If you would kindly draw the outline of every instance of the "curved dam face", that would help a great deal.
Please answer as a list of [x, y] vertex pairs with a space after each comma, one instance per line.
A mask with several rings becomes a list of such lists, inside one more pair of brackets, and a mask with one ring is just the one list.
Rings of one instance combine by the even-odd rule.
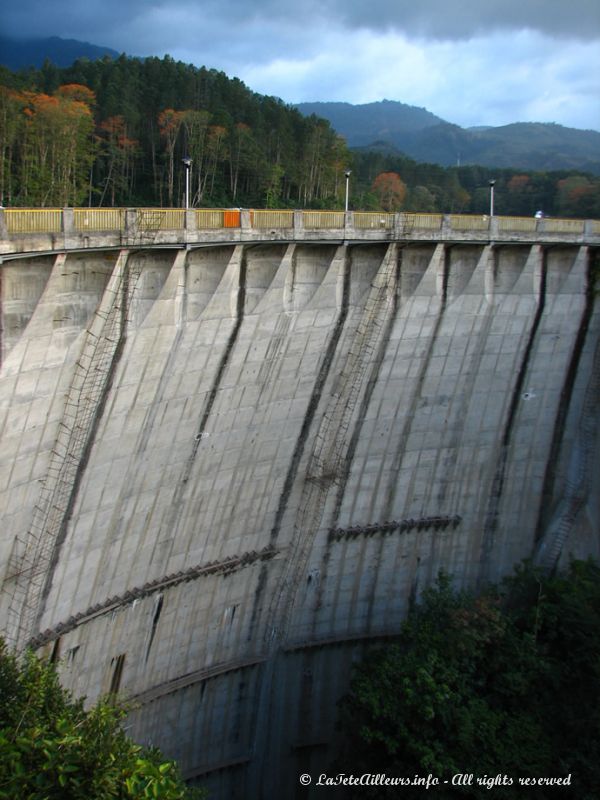
[[0, 618], [7, 637], [20, 648], [29, 643], [58, 660], [64, 685], [92, 700], [109, 691], [133, 700], [129, 732], [180, 761], [186, 778], [210, 784], [221, 797], [294, 797], [300, 773], [318, 773], [331, 755], [336, 701], [345, 691], [352, 664], [372, 644], [397, 634], [408, 606], [444, 569], [463, 588], [498, 580], [526, 557], [549, 569], [572, 556], [600, 555], [599, 473], [600, 313], [592, 285], [595, 252], [578, 245], [294, 244], [274, 243], [25, 257], [2, 265], [2, 367], [0, 375], [0, 505], [2, 509]]

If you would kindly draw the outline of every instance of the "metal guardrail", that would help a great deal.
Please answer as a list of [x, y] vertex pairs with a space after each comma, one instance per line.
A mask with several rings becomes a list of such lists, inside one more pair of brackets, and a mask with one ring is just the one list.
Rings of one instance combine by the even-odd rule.
[[408, 230], [418, 229], [419, 230], [428, 230], [437, 231], [441, 230], [443, 222], [443, 214], [410, 213], [404, 212], [401, 216], [403, 229]]
[[199, 229], [219, 229], [224, 227], [223, 211], [219, 210], [195, 210], [196, 226]]
[[498, 230], [504, 232], [516, 231], [523, 232], [535, 232], [537, 228], [538, 219], [530, 217], [498, 217]]
[[250, 210], [251, 228], [263, 229], [294, 228], [293, 210]]
[[584, 220], [574, 219], [545, 218], [543, 221], [543, 228], [544, 232], [578, 234], [584, 232]]
[[344, 230], [347, 226], [356, 230], [395, 230], [399, 233], [443, 231], [473, 233], [496, 230], [500, 233], [578, 235], [585, 234], [600, 235], [600, 220], [498, 216], [400, 212], [401, 213], [353, 211], [348, 216], [342, 211], [331, 211], [275, 209], [219, 209], [143, 208], [137, 209], [107, 208], [45, 209], [16, 208], [0, 210], [8, 236], [44, 233], [58, 234], [123, 231], [141, 232], [175, 231], [184, 230], [191, 226], [198, 230], [239, 229], [248, 224], [251, 229], [289, 230], [299, 226], [306, 230]]
[[146, 209], [138, 209], [137, 214], [137, 224], [139, 229], [148, 231], [169, 230], [181, 230], [185, 229], [185, 217], [186, 213], [184, 209], [164, 209], [148, 208]]
[[343, 229], [345, 225], [345, 216], [344, 212], [339, 211], [302, 211], [303, 227], [310, 229]]
[[62, 209], [4, 209], [7, 233], [60, 233], [62, 229]]
[[73, 210], [74, 226], [75, 230], [80, 232], [91, 231], [99, 231], [122, 230], [125, 228], [125, 210], [121, 208], [79, 208]]
[[354, 220], [354, 227], [360, 229], [393, 229], [395, 221], [395, 214], [386, 212], [379, 213], [377, 212], [354, 212], [353, 216]]
[[240, 219], [241, 215], [240, 210], [230, 209], [231, 210], [217, 209], [198, 209], [194, 210], [196, 226], [197, 229], [239, 228], [241, 223]]
[[488, 230], [490, 226], [490, 217], [486, 215], [460, 215], [452, 214], [450, 217], [451, 230], [466, 231], [475, 231]]

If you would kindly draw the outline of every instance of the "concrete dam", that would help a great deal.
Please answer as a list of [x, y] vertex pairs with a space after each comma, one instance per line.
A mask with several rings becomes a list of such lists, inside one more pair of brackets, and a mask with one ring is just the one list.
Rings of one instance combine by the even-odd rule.
[[336, 703], [346, 689], [352, 665], [371, 647], [396, 635], [409, 606], [443, 569], [459, 587], [474, 588], [499, 579], [528, 557], [549, 570], [573, 557], [600, 556], [600, 311], [597, 288], [600, 223], [585, 222], [575, 231], [542, 223], [462, 218], [410, 222], [396, 214], [362, 227], [351, 215], [315, 227], [297, 211], [283, 228], [280, 216], [261, 226], [245, 211], [238, 226], [208, 229], [187, 211], [180, 226], [136, 227], [134, 211], [108, 231], [82, 230], [70, 210], [54, 229], [20, 230], [4, 216], [1, 234], [2, 360], [0, 376], [0, 619], [4, 636], [19, 648], [30, 645], [57, 661], [64, 685], [91, 700], [112, 691], [133, 703], [128, 733], [179, 760], [185, 778], [213, 787], [215, 797], [292, 797], [301, 792], [298, 776], [323, 771], [332, 752]]

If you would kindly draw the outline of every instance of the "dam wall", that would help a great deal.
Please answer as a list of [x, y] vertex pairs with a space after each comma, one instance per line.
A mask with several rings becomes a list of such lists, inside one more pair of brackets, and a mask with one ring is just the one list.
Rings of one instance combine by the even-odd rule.
[[21, 255], [2, 264], [2, 364], [0, 374], [0, 506], [2, 510], [0, 619], [6, 636], [19, 647], [29, 644], [58, 661], [64, 685], [91, 701], [111, 691], [133, 702], [128, 732], [180, 761], [185, 778], [212, 786], [216, 797], [294, 797], [300, 774], [321, 772], [332, 752], [336, 701], [345, 692], [352, 664], [370, 647], [396, 635], [409, 606], [443, 569], [458, 587], [475, 588], [500, 579], [527, 557], [549, 570], [573, 557], [600, 556], [600, 335], [600, 310], [594, 286], [598, 248], [576, 243], [389, 241], [224, 241], [196, 248], [144, 247]]

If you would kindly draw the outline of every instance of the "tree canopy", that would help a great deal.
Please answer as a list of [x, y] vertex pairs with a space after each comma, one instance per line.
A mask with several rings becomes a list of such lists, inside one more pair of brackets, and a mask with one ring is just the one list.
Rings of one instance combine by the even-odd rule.
[[[171, 57], [139, 59], [123, 57], [92, 62], [82, 58], [70, 67], [60, 69], [48, 63], [40, 70], [25, 70], [17, 74], [0, 67], [0, 201], [7, 205], [141, 205], [182, 206], [186, 173], [181, 159], [191, 158], [190, 179], [192, 206], [273, 205], [342, 207], [344, 186], [343, 174], [350, 161], [349, 151], [326, 120], [305, 116], [276, 98], [254, 94], [239, 79], [230, 79], [221, 72], [176, 62]], [[59, 191], [54, 173], [65, 174], [62, 163], [70, 157], [69, 192]], [[75, 110], [84, 114], [87, 127], [72, 125]], [[68, 125], [75, 135], [63, 141], [59, 132]], [[54, 127], [48, 127], [50, 109]]]
[[[474, 165], [446, 168], [435, 164], [419, 163], [384, 144], [351, 150], [326, 119], [305, 115], [277, 98], [255, 94], [239, 80], [221, 72], [178, 62], [170, 57], [138, 59], [123, 56], [92, 61], [83, 58], [62, 69], [48, 62], [41, 68], [13, 72], [0, 65], [0, 204], [7, 206], [182, 206], [185, 193], [184, 157], [190, 159], [190, 203], [196, 207], [230, 206], [344, 208], [345, 190], [344, 172], [351, 168], [350, 209], [486, 214], [489, 208], [489, 179], [496, 179], [496, 210], [498, 214], [533, 216], [539, 209], [550, 215], [600, 218], [600, 177], [573, 171], [523, 173], [522, 169], [494, 169]], [[395, 173], [400, 183], [394, 192], [384, 191], [382, 174]]]
[[[441, 576], [436, 587], [425, 592], [421, 602], [409, 615], [396, 642], [369, 655], [355, 671], [350, 691], [340, 706], [340, 724], [345, 743], [338, 767], [349, 774], [382, 773], [392, 776], [433, 776], [440, 780], [434, 796], [444, 799], [490, 797], [489, 780], [501, 776], [504, 782], [493, 785], [493, 796], [509, 800], [526, 796], [532, 800], [545, 800], [553, 790], [546, 785], [520, 783], [518, 779], [556, 778], [566, 783], [554, 789], [561, 798], [596, 799], [600, 780], [600, 568], [593, 562], [573, 562], [566, 573], [548, 578], [527, 565], [498, 589], [491, 589], [478, 596], [452, 590], [449, 578]], [[398, 787], [360, 787], [355, 797], [397, 797]], [[422, 798], [423, 787], [402, 786], [402, 797]], [[451, 785], [455, 775], [473, 776], [471, 785]]]
[[381, 206], [385, 211], [391, 212], [399, 210], [403, 205], [406, 195], [406, 186], [398, 174], [394, 172], [385, 172], [379, 174], [373, 182], [371, 189], [378, 199]]
[[197, 790], [186, 789], [174, 762], [166, 761], [157, 750], [145, 750], [127, 737], [120, 725], [126, 711], [109, 697], [86, 711], [82, 700], [75, 700], [60, 686], [54, 666], [28, 652], [21, 664], [0, 639], [0, 800], [117, 800], [198, 800], [205, 795]]

